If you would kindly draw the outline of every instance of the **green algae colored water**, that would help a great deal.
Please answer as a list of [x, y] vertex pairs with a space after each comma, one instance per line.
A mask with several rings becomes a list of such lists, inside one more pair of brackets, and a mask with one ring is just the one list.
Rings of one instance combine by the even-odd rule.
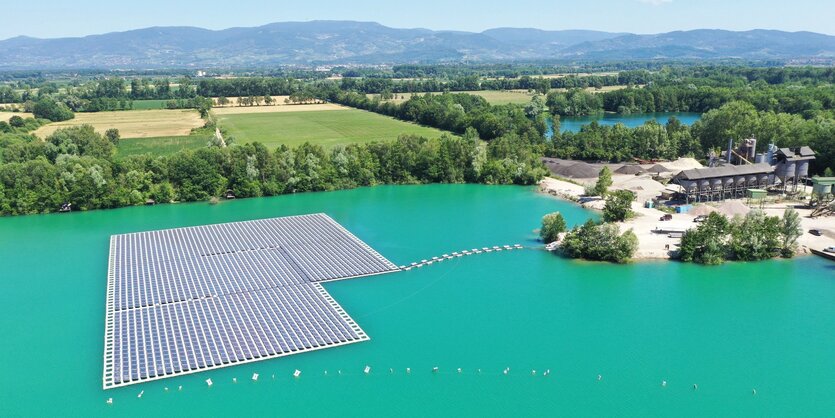
[[[534, 230], [543, 214], [561, 210], [572, 224], [584, 221], [590, 213], [527, 188], [466, 185], [384, 187], [207, 204], [166, 205], [84, 213], [0, 219], [0, 252], [3, 266], [0, 285], [0, 416], [484, 416], [734, 416], [834, 416], [835, 408], [835, 264], [816, 258], [758, 263], [737, 263], [711, 268], [667, 262], [638, 263], [622, 266], [564, 260], [537, 249], [465, 257], [410, 271], [326, 284], [326, 288], [370, 335], [372, 341], [105, 391], [101, 389], [106, 261], [110, 234], [317, 212], [329, 214], [398, 265], [464, 249], [505, 244], [536, 245]], [[262, 376], [257, 383], [248, 379], [255, 371]], [[203, 381], [210, 376], [216, 384], [209, 389]], [[296, 368], [303, 372], [298, 380], [291, 376]]]

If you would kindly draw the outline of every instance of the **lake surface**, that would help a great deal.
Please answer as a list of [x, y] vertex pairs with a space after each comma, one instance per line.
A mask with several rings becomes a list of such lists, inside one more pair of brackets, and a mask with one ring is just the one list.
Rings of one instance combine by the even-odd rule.
[[[619, 123], [622, 123], [631, 129], [642, 125], [648, 121], [655, 120], [661, 124], [666, 124], [670, 117], [677, 117], [684, 125], [691, 125], [701, 118], [701, 114], [689, 112], [663, 112], [661, 113], [654, 113], [623, 115], [612, 113], [606, 113], [598, 115], [581, 117], [562, 117], [560, 125], [561, 132], [579, 132], [582, 127], [596, 121], [601, 125], [608, 126], [613, 126]], [[550, 118], [547, 121], [549, 131], [546, 136], [551, 136], [553, 127]]]
[[[324, 286], [372, 338], [367, 342], [105, 391], [101, 387], [108, 237], [112, 234], [325, 211], [397, 265], [468, 248], [508, 244], [537, 245], [534, 231], [542, 215], [559, 209], [574, 224], [592, 215], [568, 203], [535, 193], [532, 188], [467, 185], [381, 187], [204, 204], [163, 205], [84, 213], [0, 219], [0, 250], [4, 267], [0, 281], [0, 416], [437, 416], [814, 416], [835, 416], [835, 266], [817, 257], [754, 263], [735, 263], [712, 268], [669, 262], [636, 263], [624, 266], [564, 260], [540, 250], [522, 250], [465, 257], [411, 271], [331, 283]], [[303, 372], [299, 380], [290, 377], [295, 368]], [[262, 376], [258, 383], [248, 379], [256, 371]], [[216, 384], [209, 389], [203, 381], [210, 376]], [[367, 364], [374, 368], [368, 376], [361, 371]]]

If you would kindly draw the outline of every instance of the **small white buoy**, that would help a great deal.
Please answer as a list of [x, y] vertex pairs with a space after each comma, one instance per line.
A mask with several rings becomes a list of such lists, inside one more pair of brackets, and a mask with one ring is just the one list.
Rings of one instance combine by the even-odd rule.
[[178, 391], [182, 391], [182, 387], [183, 389], [182, 385], [179, 385], [178, 387]]
[[437, 373], [439, 371], [439, 367], [435, 366], [437, 367], [433, 367], [432, 371], [434, 372], [432, 373]]
[[113, 398], [111, 397], [106, 400], [106, 402], [108, 405], [112, 405], [113, 403]]
[[207, 379], [206, 378], [206, 382], [207, 386], [211, 387], [213, 384], [213, 382], [211, 378]]
[[457, 371], [460, 375], [462, 372], [462, 368], [458, 368]]
[[274, 381], [275, 378], [275, 374], [272, 374], [271, 376]]
[[599, 374], [597, 377], [597, 380], [600, 381], [602, 380], [602, 375]]
[[542, 375], [547, 376], [550, 374], [550, 369], [547, 369], [544, 373], [544, 374]]
[[237, 378], [235, 377], [233, 377], [233, 383], [237, 383]]
[[338, 374], [341, 375], [342, 375], [342, 371], [340, 370], [338, 370]]
[[697, 390], [698, 389], [698, 385], [696, 384], [694, 384], [693, 387], [694, 390]]
[[371, 367], [367, 365], [366, 367], [365, 365], [364, 372], [365, 374], [369, 374], [371, 370]]
[[411, 373], [411, 369], [407, 367], [406, 369], [406, 373], [409, 374]]
[[536, 374], [536, 370], [532, 370], [531, 373], [532, 376], [535, 376]]
[[164, 391], [167, 392], [169, 391], [169, 388], [168, 387], [164, 387]]
[[293, 374], [294, 377], [296, 378], [300, 377], [301, 373], [301, 371], [297, 369], [296, 369]]
[[479, 367], [477, 370], [477, 373], [481, 374], [479, 373], [481, 373], [481, 369]]
[[752, 392], [753, 395], [757, 395], [757, 390], [755, 389], [753, 389]]
[[259, 374], [258, 373], [254, 373], [252, 376], [252, 380], [254, 381], [258, 381], [259, 377]]
[[142, 390], [138, 395], [137, 397], [139, 398], [143, 398], [142, 397], [144, 393], [144, 390]]
[[503, 370], [503, 374], [507, 375], [509, 372], [509, 368], [507, 368]]
[[664, 387], [668, 386], [667, 385], [667, 381], [666, 380], [662, 380], [661, 386]]
[[392, 368], [390, 368], [390, 374], [393, 374], [394, 373], [394, 369]]

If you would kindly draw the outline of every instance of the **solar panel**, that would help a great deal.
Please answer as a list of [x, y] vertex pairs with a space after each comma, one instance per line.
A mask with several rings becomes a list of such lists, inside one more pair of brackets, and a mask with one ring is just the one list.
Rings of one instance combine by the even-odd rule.
[[103, 384], [105, 389], [205, 370], [367, 340], [367, 336], [319, 283], [395, 271], [397, 267], [325, 214], [306, 215], [117, 235], [111, 237], [108, 273]]

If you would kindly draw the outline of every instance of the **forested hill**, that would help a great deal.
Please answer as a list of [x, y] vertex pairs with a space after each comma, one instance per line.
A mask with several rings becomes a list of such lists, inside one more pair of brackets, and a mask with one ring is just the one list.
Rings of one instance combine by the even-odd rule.
[[131, 69], [160, 68], [233, 68], [301, 64], [381, 64], [465, 62], [498, 62], [514, 60], [614, 60], [637, 59], [700, 59], [791, 60], [831, 62], [835, 59], [835, 37], [807, 32], [699, 30], [652, 35], [641, 35], [574, 30], [562, 31], [504, 28], [487, 30], [481, 33], [392, 28], [370, 22], [334, 21], [276, 23], [253, 28], [234, 28], [216, 31], [190, 27], [157, 27], [76, 38], [40, 39], [22, 36], [0, 41], [0, 69], [53, 69], [76, 68]]

